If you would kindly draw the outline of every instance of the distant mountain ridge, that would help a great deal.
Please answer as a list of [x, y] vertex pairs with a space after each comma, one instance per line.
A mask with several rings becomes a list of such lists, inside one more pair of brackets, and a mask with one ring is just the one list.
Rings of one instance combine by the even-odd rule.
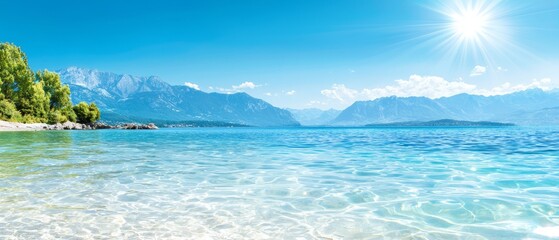
[[293, 116], [297, 121], [303, 125], [308, 126], [316, 126], [327, 125], [338, 116], [341, 110], [331, 109], [327, 110], [323, 110], [315, 108], [310, 108], [306, 109], [286, 109], [291, 112]]
[[544, 91], [540, 89], [530, 89], [505, 95], [489, 96], [484, 96], [465, 94], [459, 94], [454, 96], [435, 99], [423, 97], [386, 97], [368, 101], [358, 101], [341, 112], [330, 124], [335, 125], [359, 125], [415, 121], [431, 121], [441, 119], [455, 119], [469, 121], [486, 121], [507, 122], [525, 125], [538, 125], [554, 123], [559, 123], [559, 91]]
[[115, 119], [149, 119], [179, 121], [216, 121], [255, 126], [294, 126], [299, 124], [292, 116], [289, 111], [277, 108], [262, 100], [252, 97], [245, 93], [225, 94], [204, 92], [185, 86], [174, 86], [167, 83], [154, 76], [146, 77], [138, 77], [125, 74], [118, 74], [74, 67], [58, 71], [62, 81], [70, 86], [73, 102], [85, 101], [90, 102], [96, 102], [102, 112], [102, 119], [108, 121]]

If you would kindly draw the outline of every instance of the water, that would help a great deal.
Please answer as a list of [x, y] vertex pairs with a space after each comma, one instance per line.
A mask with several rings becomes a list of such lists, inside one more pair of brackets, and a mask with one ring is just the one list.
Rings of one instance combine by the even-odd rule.
[[429, 128], [387, 129], [325, 128], [259, 129], [255, 128], [215, 129], [164, 129], [156, 131], [124, 131], [120, 130], [0, 133], [0, 239], [508, 239], [549, 239], [559, 237], [559, 128]]

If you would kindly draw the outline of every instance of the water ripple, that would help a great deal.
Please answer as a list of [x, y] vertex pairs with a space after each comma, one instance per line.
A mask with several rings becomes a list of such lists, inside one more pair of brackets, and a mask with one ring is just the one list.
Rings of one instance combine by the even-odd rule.
[[559, 212], [559, 132], [557, 128], [516, 128], [390, 129], [343, 128], [244, 129], [165, 129], [158, 131], [105, 131], [0, 133], [0, 239], [315, 239], [550, 239], [558, 237]]

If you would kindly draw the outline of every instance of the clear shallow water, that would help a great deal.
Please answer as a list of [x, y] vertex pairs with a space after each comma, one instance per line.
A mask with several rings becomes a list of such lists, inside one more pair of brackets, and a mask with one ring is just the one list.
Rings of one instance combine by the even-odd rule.
[[559, 128], [513, 128], [459, 129], [425, 128], [415, 129], [314, 129], [166, 129], [155, 131], [101, 131], [0, 133], [0, 239], [94, 239], [412, 239], [550, 239], [559, 235]]

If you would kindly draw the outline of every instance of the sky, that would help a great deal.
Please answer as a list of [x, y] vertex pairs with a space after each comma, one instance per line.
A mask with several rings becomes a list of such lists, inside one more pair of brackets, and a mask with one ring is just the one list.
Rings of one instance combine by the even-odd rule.
[[545, 90], [559, 87], [559, 1], [540, 0], [478, 1], [389, 0], [347, 1], [320, 0], [296, 1], [286, 0], [216, 1], [108, 1], [58, 1], [0, 0], [3, 11], [0, 15], [0, 42], [11, 42], [21, 47], [27, 54], [31, 68], [57, 70], [72, 66], [138, 76], [158, 76], [171, 84], [186, 85], [208, 92], [233, 93], [243, 91], [283, 108], [300, 108], [342, 109], [357, 101], [387, 96], [424, 96], [434, 98], [466, 92], [474, 94], [495, 95], [537, 87]]

